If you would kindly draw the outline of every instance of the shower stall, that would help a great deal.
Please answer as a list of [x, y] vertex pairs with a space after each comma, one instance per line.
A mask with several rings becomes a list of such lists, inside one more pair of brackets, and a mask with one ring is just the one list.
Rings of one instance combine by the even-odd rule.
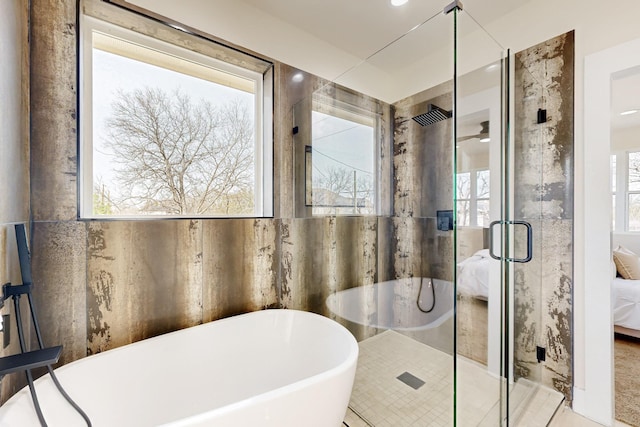
[[[288, 282], [307, 276], [305, 303], [283, 300], [287, 304], [324, 314], [345, 325], [359, 340], [360, 358], [346, 424], [350, 426], [485, 426], [546, 425], [567, 395], [545, 384], [541, 370], [548, 350], [543, 344], [542, 315], [543, 248], [553, 232], [545, 226], [546, 202], [543, 192], [548, 177], [542, 159], [546, 135], [547, 86], [528, 64], [494, 39], [459, 1], [455, 1], [331, 81], [315, 80], [313, 95], [298, 102], [293, 108], [295, 221], [283, 222], [283, 290]], [[287, 263], [287, 238], [294, 233], [317, 243], [319, 255], [302, 263]], [[537, 121], [519, 132], [514, 130], [513, 119], [524, 108], [536, 108]]]

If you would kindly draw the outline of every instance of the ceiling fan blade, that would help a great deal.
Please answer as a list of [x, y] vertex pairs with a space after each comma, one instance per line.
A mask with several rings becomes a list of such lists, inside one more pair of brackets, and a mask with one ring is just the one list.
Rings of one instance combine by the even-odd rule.
[[481, 136], [481, 134], [476, 134], [478, 135], [471, 135], [459, 137], [457, 139], [458, 142], [460, 142], [472, 139], [480, 138]]

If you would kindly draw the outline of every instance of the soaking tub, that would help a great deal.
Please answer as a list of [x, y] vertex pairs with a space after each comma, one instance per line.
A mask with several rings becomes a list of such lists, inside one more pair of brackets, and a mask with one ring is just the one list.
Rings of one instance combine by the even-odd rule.
[[[450, 353], [453, 345], [452, 337], [453, 335], [452, 322], [454, 295], [452, 282], [437, 279], [414, 277], [359, 286], [332, 294], [326, 299], [326, 304], [330, 311], [340, 318], [353, 323], [377, 330], [395, 330], [421, 342]], [[433, 304], [432, 284], [435, 291], [435, 304]], [[420, 299], [418, 306], [418, 295]]]
[[[232, 317], [152, 338], [84, 358], [56, 369], [58, 378], [69, 394], [90, 417], [94, 427], [191, 426], [340, 426], [345, 415], [353, 383], [359, 347], [353, 336], [341, 325], [320, 315], [294, 310], [266, 310]], [[36, 381], [39, 400], [49, 427], [84, 426], [83, 421], [57, 392], [49, 377], [45, 376]], [[4, 427], [39, 426], [28, 388], [21, 390], [0, 408], [0, 425]]]

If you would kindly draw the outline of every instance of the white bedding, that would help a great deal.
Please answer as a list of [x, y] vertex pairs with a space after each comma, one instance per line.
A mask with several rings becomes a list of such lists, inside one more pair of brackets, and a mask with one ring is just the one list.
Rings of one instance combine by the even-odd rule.
[[491, 260], [488, 249], [482, 249], [470, 257], [458, 263], [457, 288], [459, 293], [470, 296], [487, 300], [489, 293], [489, 265]]
[[613, 278], [612, 291], [612, 298], [614, 325], [621, 326], [625, 328], [640, 330], [640, 280], [626, 280], [619, 277]]

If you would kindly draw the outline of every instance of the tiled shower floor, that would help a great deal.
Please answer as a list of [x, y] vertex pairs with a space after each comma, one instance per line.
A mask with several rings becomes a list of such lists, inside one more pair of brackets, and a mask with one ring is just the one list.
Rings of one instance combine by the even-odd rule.
[[[360, 353], [354, 386], [345, 424], [350, 427], [451, 426], [453, 417], [453, 367], [451, 356], [393, 331], [386, 331], [378, 335], [360, 342]], [[484, 368], [475, 363], [458, 357], [458, 370], [458, 426], [493, 426], [497, 425], [499, 408], [496, 404], [499, 393], [499, 379], [488, 374]], [[512, 402], [516, 402], [516, 415], [523, 414], [516, 425], [524, 427], [546, 426], [563, 399], [562, 394], [522, 381], [514, 386], [511, 393]], [[424, 381], [424, 385], [403, 383], [397, 377], [403, 375]], [[535, 397], [528, 399], [535, 392]]]

